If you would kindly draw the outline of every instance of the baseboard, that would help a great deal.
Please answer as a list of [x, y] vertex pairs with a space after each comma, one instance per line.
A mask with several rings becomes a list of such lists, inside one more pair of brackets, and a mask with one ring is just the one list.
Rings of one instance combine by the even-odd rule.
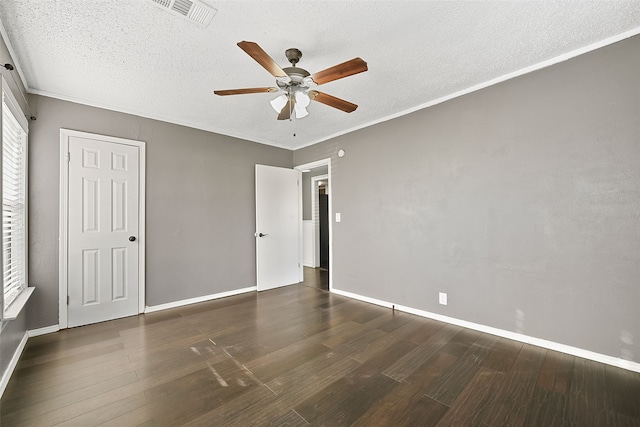
[[640, 363], [635, 362], [622, 359], [563, 344], [529, 336], [522, 334], [496, 328], [446, 316], [417, 309], [380, 300], [345, 291], [340, 290], [333, 288], [332, 292], [346, 297], [381, 306], [432, 319], [479, 331], [548, 349], [564, 353], [640, 373]]
[[19, 344], [4, 373], [1, 380], [0, 385], [0, 398], [1, 398], [16, 367], [22, 353], [26, 345], [29, 336], [26, 330], [25, 333]]
[[27, 331], [29, 337], [34, 337], [47, 334], [52, 333], [58, 332], [60, 329], [59, 325], [55, 324], [57, 325], [53, 325], [46, 327], [30, 330]]
[[215, 294], [177, 301], [169, 303], [146, 307], [144, 313], [149, 313], [183, 306], [207, 301], [236, 295], [249, 292], [256, 291], [256, 286], [249, 287]]

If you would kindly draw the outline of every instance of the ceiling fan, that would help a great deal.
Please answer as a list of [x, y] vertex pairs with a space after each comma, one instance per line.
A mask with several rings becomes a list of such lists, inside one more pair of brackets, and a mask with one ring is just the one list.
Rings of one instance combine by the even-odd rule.
[[286, 120], [294, 117], [298, 119], [308, 115], [306, 108], [312, 100], [349, 113], [356, 109], [357, 105], [325, 93], [314, 90], [317, 86], [362, 72], [367, 71], [367, 63], [360, 58], [356, 58], [313, 74], [296, 66], [302, 55], [300, 50], [293, 48], [285, 50], [285, 55], [292, 66], [282, 69], [256, 42], [242, 41], [236, 44], [276, 78], [276, 87], [266, 87], [223, 90], [215, 90], [214, 94], [222, 96], [244, 94], [281, 92], [279, 96], [271, 101], [271, 105], [278, 114], [277, 120]]

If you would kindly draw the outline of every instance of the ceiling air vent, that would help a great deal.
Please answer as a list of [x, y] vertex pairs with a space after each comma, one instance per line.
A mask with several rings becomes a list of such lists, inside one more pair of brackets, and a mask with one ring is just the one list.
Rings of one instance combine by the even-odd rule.
[[165, 10], [189, 20], [190, 21], [205, 27], [210, 23], [217, 10], [200, 1], [194, 0], [152, 0], [153, 3]]

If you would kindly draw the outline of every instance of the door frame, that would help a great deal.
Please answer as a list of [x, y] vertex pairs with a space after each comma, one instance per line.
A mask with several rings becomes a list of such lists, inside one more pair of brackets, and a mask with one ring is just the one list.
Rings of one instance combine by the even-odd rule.
[[[327, 192], [330, 188], [329, 179], [329, 174], [327, 174], [311, 177], [311, 195], [312, 199], [311, 202], [312, 218], [314, 241], [313, 251], [314, 263], [314, 268], [320, 267], [320, 252], [319, 248], [320, 242], [320, 232], [318, 203], [319, 191], [317, 183], [318, 181], [327, 180]], [[328, 193], [329, 197], [330, 193]]]
[[[296, 166], [293, 168], [302, 171], [302, 170], [311, 169], [323, 166], [327, 166], [328, 170], [327, 174], [328, 182], [327, 188], [329, 195], [328, 199], [329, 231], [329, 292], [333, 292], [333, 273], [334, 269], [333, 252], [333, 206], [332, 208], [333, 200], [333, 193], [332, 189], [333, 185], [332, 177], [331, 158], [327, 158], [316, 161]], [[303, 237], [301, 232], [300, 239], [300, 246], [302, 249], [303, 241]], [[316, 249], [314, 244], [314, 264], [315, 262], [315, 255]], [[300, 220], [300, 227], [302, 227], [302, 214]], [[315, 192], [317, 195], [317, 188]], [[312, 199], [312, 204], [313, 203], [313, 196]]]
[[59, 328], [64, 329], [68, 327], [67, 299], [68, 291], [68, 238], [69, 166], [68, 158], [69, 148], [69, 137], [91, 138], [107, 142], [133, 146], [139, 148], [139, 199], [138, 222], [139, 226], [138, 239], [138, 285], [139, 295], [138, 314], [143, 313], [145, 308], [145, 241], [145, 209], [146, 199], [145, 195], [146, 187], [146, 157], [145, 142], [61, 128], [60, 133], [60, 155], [59, 240]]

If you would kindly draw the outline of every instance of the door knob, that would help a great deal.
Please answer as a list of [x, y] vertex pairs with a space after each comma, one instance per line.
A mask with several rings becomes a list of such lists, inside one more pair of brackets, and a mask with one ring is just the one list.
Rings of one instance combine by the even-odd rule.
[[268, 234], [259, 233], [258, 236], [260, 237], [264, 237], [268, 235]]
[[136, 237], [134, 236], [130, 236], [129, 238], [129, 242], [130, 241], [132, 242], [136, 240]]

